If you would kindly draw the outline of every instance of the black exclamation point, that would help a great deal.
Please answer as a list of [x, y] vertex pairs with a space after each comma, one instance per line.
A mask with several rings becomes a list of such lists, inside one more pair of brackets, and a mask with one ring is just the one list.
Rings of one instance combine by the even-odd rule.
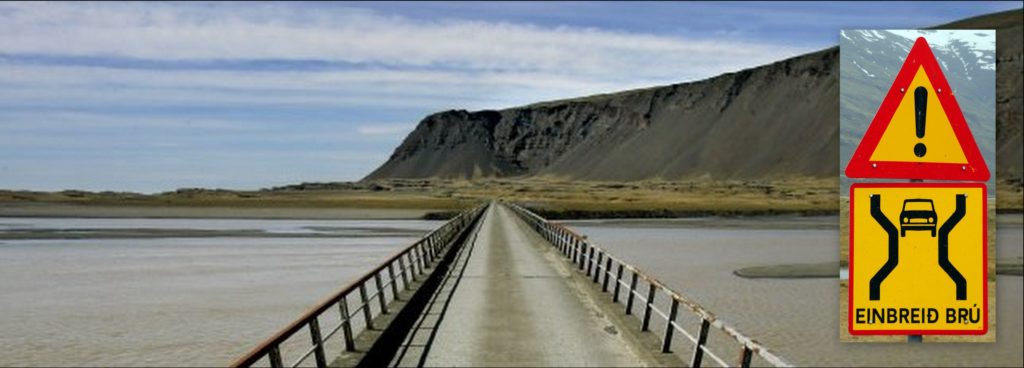
[[[917, 138], [924, 138], [925, 133], [927, 98], [928, 92], [926, 88], [922, 87], [917, 87], [915, 90], [915, 120], [916, 134]], [[922, 143], [917, 143], [914, 147], [914, 152], [917, 157], [923, 157], [926, 153], [926, 146]]]

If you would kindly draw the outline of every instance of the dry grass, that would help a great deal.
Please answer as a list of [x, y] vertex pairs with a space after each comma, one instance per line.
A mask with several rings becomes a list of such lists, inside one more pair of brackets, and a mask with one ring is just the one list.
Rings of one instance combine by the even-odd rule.
[[527, 203], [552, 209], [599, 210], [641, 210], [655, 208], [678, 210], [752, 210], [767, 209], [790, 210], [835, 210], [836, 181], [820, 179], [794, 179], [775, 181], [694, 181], [686, 182], [652, 181], [623, 183], [613, 182], [576, 182], [544, 179], [516, 180], [493, 179], [470, 181], [425, 180], [392, 180], [358, 184], [348, 184], [341, 188], [280, 188], [260, 191], [186, 190], [150, 195], [130, 193], [63, 191], [59, 192], [26, 192], [0, 191], [0, 203], [23, 202], [74, 204], [84, 205], [238, 207], [330, 207], [462, 209], [480, 201], [494, 198]]
[[[691, 215], [796, 213], [813, 214], [835, 213], [846, 207], [837, 202], [838, 182], [833, 178], [782, 178], [770, 180], [713, 180], [613, 182], [580, 182], [550, 178], [535, 178], [522, 180], [508, 179], [454, 180], [387, 180], [363, 183], [338, 183], [306, 184], [256, 191], [240, 191], [192, 189], [149, 195], [130, 193], [67, 191], [61, 192], [30, 192], [0, 191], [0, 204], [50, 203], [89, 206], [128, 206], [262, 208], [359, 208], [382, 209], [428, 209], [434, 211], [448, 211], [466, 208], [483, 200], [500, 199], [524, 203], [555, 216], [559, 213], [578, 216], [598, 216], [616, 213], [628, 217], [681, 216]], [[1021, 207], [1020, 185], [1012, 183], [999, 186], [999, 211], [1019, 211]]]

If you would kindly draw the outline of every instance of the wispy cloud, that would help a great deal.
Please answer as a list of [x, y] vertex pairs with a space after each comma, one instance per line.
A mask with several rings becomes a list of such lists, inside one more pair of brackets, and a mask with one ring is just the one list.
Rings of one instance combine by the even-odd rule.
[[365, 125], [357, 126], [356, 131], [360, 134], [366, 136], [403, 136], [410, 132], [415, 126], [411, 124], [404, 124], [381, 123], [379, 124]]
[[[800, 43], [782, 37], [750, 38], [742, 35], [763, 34], [764, 24], [786, 23], [768, 16], [775, 4], [742, 5], [645, 3], [619, 7], [611, 2], [580, 6], [558, 3], [506, 4], [405, 4], [399, 12], [394, 4], [362, 3], [158, 3], [2, 2], [0, 12], [0, 187], [166, 190], [181, 186], [255, 187], [307, 180], [350, 180], [360, 178], [387, 158], [396, 142], [426, 114], [449, 108], [479, 109], [508, 107], [539, 101], [701, 79], [782, 59], [830, 44]], [[639, 7], [650, 17], [669, 7], [678, 11], [655, 20], [672, 26], [637, 29], [623, 9]], [[791, 27], [823, 21], [814, 14], [841, 14], [826, 8], [790, 18]], [[710, 18], [697, 16], [699, 8], [712, 11]], [[434, 11], [417, 15], [416, 7], [428, 7]], [[465, 10], [490, 8], [477, 16]], [[749, 28], [754, 17], [761, 28]], [[687, 32], [671, 31], [694, 26]]]
[[576, 75], [642, 78], [675, 76], [692, 78], [772, 60], [803, 51], [777, 45], [719, 41], [712, 39], [688, 39], [587, 28], [543, 27], [526, 24], [456, 20], [429, 21], [382, 15], [359, 9], [336, 7], [306, 8], [274, 3], [236, 5], [232, 4], [70, 3], [15, 3], [1, 5], [0, 50], [12, 54], [87, 56], [107, 56], [159, 60], [318, 60], [397, 67], [442, 67], [481, 71], [526, 71]]

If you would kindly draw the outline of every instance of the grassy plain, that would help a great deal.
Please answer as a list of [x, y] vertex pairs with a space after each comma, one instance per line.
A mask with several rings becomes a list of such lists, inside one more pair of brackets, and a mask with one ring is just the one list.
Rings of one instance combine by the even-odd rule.
[[501, 199], [525, 204], [555, 218], [632, 217], [672, 217], [706, 215], [748, 215], [790, 213], [815, 214], [836, 213], [836, 180], [802, 178], [771, 181], [673, 181], [613, 182], [579, 182], [543, 179], [517, 180], [498, 179], [466, 181], [442, 180], [393, 180], [352, 183], [311, 183], [251, 191], [208, 189], [186, 189], [154, 194], [70, 191], [54, 192], [0, 191], [0, 216], [86, 215], [90, 213], [152, 215], [156, 217], [182, 217], [236, 213], [288, 217], [324, 215], [344, 209], [383, 210], [417, 210], [403, 214], [456, 211], [490, 199]]
[[[438, 218], [489, 199], [500, 199], [528, 205], [547, 218], [631, 218], [790, 214], [816, 215], [835, 214], [839, 211], [837, 178], [785, 178], [769, 180], [717, 180], [610, 182], [585, 182], [539, 178], [534, 179], [426, 180], [386, 180], [366, 182], [308, 183], [257, 190], [187, 189], [152, 194], [74, 191], [46, 192], [0, 190], [0, 216], [143, 217], [235, 217], [280, 218]], [[999, 184], [997, 206], [1000, 212], [1020, 212], [1022, 207], [1020, 181]]]

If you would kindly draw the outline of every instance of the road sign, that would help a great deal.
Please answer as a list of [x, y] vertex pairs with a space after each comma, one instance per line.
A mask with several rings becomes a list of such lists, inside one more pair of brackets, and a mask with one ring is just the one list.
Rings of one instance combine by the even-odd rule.
[[848, 330], [853, 335], [984, 335], [988, 330], [987, 209], [986, 187], [984, 183], [855, 183], [850, 190]]
[[929, 46], [923, 37], [918, 37], [875, 116], [846, 168], [846, 175], [851, 178], [883, 178], [988, 181], [990, 174], [953, 93]]

